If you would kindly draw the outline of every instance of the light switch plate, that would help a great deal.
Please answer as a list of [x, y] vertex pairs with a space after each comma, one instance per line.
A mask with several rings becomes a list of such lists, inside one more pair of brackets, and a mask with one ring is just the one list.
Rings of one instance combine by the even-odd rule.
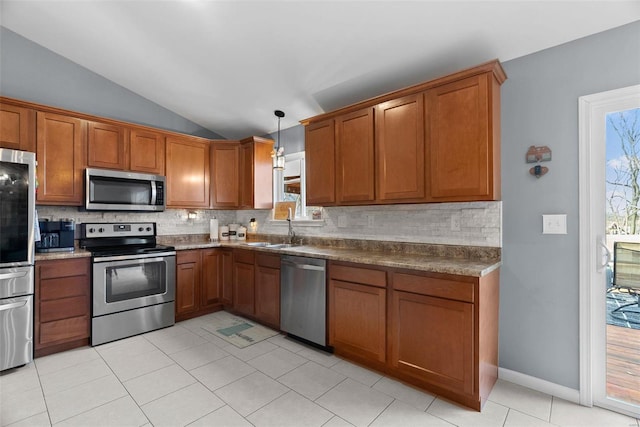
[[567, 214], [546, 214], [542, 215], [543, 223], [543, 234], [567, 234]]

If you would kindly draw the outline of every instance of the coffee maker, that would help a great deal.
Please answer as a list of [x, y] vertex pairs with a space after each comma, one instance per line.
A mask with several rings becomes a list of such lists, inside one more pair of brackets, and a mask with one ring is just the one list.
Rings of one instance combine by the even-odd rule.
[[36, 242], [36, 252], [44, 253], [53, 252], [70, 252], [74, 251], [74, 244], [75, 224], [73, 220], [62, 219], [64, 220], [52, 221], [39, 221], [41, 241]]

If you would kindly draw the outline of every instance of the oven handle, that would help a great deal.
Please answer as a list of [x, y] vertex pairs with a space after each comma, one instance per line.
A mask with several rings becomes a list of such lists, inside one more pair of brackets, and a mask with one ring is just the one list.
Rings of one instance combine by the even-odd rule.
[[[169, 251], [165, 252], [160, 252], [148, 254], [132, 255], [125, 255], [102, 257], [94, 257], [93, 260], [94, 263], [99, 263], [117, 261], [124, 261], [146, 259], [145, 263], [146, 262], [155, 261], [161, 261], [163, 257], [173, 256], [177, 255], [175, 251]], [[153, 260], [149, 259], [153, 258]]]

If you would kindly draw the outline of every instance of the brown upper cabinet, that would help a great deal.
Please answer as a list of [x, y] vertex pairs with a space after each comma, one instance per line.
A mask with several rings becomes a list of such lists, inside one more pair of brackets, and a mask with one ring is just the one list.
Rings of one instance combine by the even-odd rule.
[[209, 142], [200, 138], [184, 137], [180, 138], [171, 136], [166, 138], [166, 175], [167, 197], [166, 205], [170, 208], [209, 208], [209, 183], [210, 176], [209, 167]]
[[383, 103], [376, 106], [376, 159], [377, 199], [384, 202], [421, 200], [425, 198], [425, 155], [424, 132], [424, 101], [423, 94], [419, 93]]
[[271, 153], [273, 149], [273, 140], [257, 137], [251, 137], [240, 141], [216, 141], [211, 144], [212, 183], [211, 188], [211, 206], [215, 208], [253, 209], [271, 209], [273, 205], [273, 174]]
[[273, 206], [273, 164], [271, 154], [274, 144], [273, 140], [257, 137], [251, 137], [241, 141], [240, 170], [240, 208], [247, 209], [271, 209]]
[[126, 135], [124, 127], [115, 125], [96, 122], [88, 122], [88, 157], [87, 162], [88, 166], [109, 169], [125, 170], [128, 169]]
[[433, 88], [427, 91], [427, 105], [426, 112], [428, 165], [430, 169], [430, 178], [431, 200], [439, 201], [499, 200], [500, 196], [500, 154], [499, 123], [500, 111], [499, 86], [491, 73], [484, 73]]
[[333, 119], [310, 124], [305, 127], [306, 187], [307, 201], [307, 205], [322, 205], [327, 206], [335, 204], [335, 185], [336, 169], [335, 156], [335, 123]]
[[0, 148], [7, 148], [17, 150], [36, 152], [35, 127], [35, 111], [32, 109], [20, 107], [3, 103], [0, 103]]
[[88, 126], [88, 155], [87, 164], [91, 167], [147, 173], [165, 175], [165, 144], [163, 135], [155, 132], [137, 128], [128, 128], [122, 125], [96, 122], [89, 121]]
[[86, 121], [69, 116], [37, 111], [37, 150], [36, 154], [38, 161], [37, 176], [39, 184], [36, 200], [38, 204], [82, 206], [83, 202], [83, 176], [86, 165]]
[[160, 175], [165, 175], [165, 139], [162, 134], [146, 130], [133, 128], [130, 132], [129, 145], [129, 155], [130, 161], [129, 170], [136, 172], [148, 173]]
[[374, 172], [374, 112], [372, 108], [367, 108], [362, 110], [336, 117], [336, 196], [338, 204], [359, 204], [375, 201]]
[[[500, 63], [495, 60], [481, 65], [302, 121], [306, 128], [307, 203], [326, 206], [340, 205], [411, 203], [500, 200], [500, 86], [506, 78]], [[331, 191], [335, 181], [335, 192]]]
[[211, 185], [211, 206], [215, 208], [237, 208], [240, 204], [240, 191], [239, 187], [240, 171], [240, 144], [236, 141], [215, 141], [211, 144], [210, 153], [210, 162], [212, 174]]

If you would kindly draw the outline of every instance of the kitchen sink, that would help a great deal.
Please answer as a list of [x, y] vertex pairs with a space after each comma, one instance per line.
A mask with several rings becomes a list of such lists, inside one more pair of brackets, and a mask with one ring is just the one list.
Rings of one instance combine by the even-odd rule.
[[257, 247], [261, 247], [269, 249], [282, 249], [300, 246], [301, 245], [295, 244], [283, 243], [277, 244], [279, 243], [259, 242], [249, 242], [244, 244], [248, 245], [246, 246]]
[[247, 246], [258, 247], [264, 247], [269, 246], [269, 243], [267, 242], [250, 242], [246, 243]]

